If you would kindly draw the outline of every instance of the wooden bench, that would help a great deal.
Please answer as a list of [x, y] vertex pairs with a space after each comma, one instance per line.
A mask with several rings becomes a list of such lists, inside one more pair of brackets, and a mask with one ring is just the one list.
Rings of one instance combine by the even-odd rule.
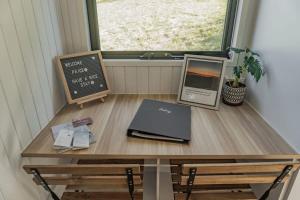
[[[175, 195], [175, 200], [180, 200], [184, 199], [189, 200], [211, 200], [215, 199], [222, 200], [232, 200], [236, 199], [245, 200], [266, 200], [270, 192], [279, 184], [287, 181], [291, 174], [293, 172], [299, 168], [299, 163], [286, 161], [282, 162], [269, 162], [233, 163], [208, 163], [196, 164], [194, 161], [193, 164], [183, 164], [185, 161], [180, 161], [182, 162], [172, 169]], [[249, 184], [270, 184], [270, 186], [266, 192], [259, 198], [256, 197]]]
[[[62, 196], [61, 200], [81, 200], [86, 199], [101, 200], [108, 199], [108, 195], [113, 200], [126, 199], [130, 200], [134, 199], [136, 188], [140, 188], [142, 184], [140, 164], [63, 164], [61, 165], [26, 165], [23, 167], [26, 172], [33, 175], [33, 181], [38, 185], [42, 185], [51, 195], [54, 200], [60, 200], [60, 199], [51, 188], [50, 185], [65, 185], [67, 189]], [[92, 192], [84, 190], [90, 189], [97, 190], [105, 190], [100, 192], [96, 191]], [[141, 199], [141, 194], [137, 194], [135, 199]], [[106, 190], [108, 189], [112, 189], [114, 192]], [[130, 192], [126, 192], [127, 189]], [[73, 189], [73, 191], [69, 190]]]

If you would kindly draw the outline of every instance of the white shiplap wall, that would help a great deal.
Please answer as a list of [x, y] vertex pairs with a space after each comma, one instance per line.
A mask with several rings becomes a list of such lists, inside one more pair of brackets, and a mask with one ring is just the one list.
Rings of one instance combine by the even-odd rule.
[[130, 66], [123, 66], [115, 65], [108, 63], [107, 67], [108, 77], [111, 87], [112, 93], [119, 94], [173, 94], [177, 93], [179, 85], [180, 79], [181, 69], [182, 67], [180, 63], [168, 66], [168, 65], [162, 66], [163, 62], [158, 65], [154, 64], [149, 60], [146, 65], [139, 62], [135, 63], [136, 66], [130, 64]]
[[[61, 85], [56, 75], [55, 56], [64, 54], [72, 51], [68, 49], [65, 20], [62, 9], [65, 0], [0, 0], [0, 113], [0, 200], [15, 200], [19, 199], [26, 200], [46, 199], [47, 194], [39, 187], [35, 186], [31, 180], [31, 177], [25, 174], [21, 168], [23, 164], [31, 163], [29, 159], [22, 159], [20, 153], [36, 135], [53, 117], [60, 108], [65, 105], [65, 99]], [[84, 1], [76, 1], [80, 4]]]
[[66, 36], [64, 43], [67, 53], [75, 53], [90, 50], [90, 42], [88, 26], [88, 22], [86, 4], [85, 0], [60, 0], [60, 4], [61, 8], [59, 15], [62, 20], [62, 25], [61, 30], [63, 30]]

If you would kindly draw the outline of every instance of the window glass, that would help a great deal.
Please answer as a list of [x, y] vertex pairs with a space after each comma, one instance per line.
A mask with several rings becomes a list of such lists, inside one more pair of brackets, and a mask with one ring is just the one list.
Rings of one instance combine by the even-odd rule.
[[100, 48], [104, 51], [221, 51], [222, 47], [228, 0], [96, 0], [97, 6], [98, 20], [100, 39]]

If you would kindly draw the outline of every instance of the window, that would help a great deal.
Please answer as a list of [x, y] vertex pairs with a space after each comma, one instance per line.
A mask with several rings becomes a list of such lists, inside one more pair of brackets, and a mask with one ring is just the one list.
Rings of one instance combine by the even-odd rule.
[[235, 15], [237, 4], [237, 0], [87, 0], [92, 48], [94, 49], [101, 49], [105, 58], [117, 58], [172, 59], [181, 59], [185, 53], [204, 55], [227, 56], [227, 49], [231, 43]]

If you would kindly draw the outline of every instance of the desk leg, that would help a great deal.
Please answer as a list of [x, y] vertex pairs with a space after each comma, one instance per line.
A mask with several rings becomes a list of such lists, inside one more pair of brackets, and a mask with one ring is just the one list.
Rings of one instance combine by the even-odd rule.
[[[145, 160], [145, 165], [158, 165], [156, 166], [145, 166], [144, 169], [144, 178], [143, 183], [144, 187], [143, 196], [143, 200], [174, 200], [173, 189], [172, 181], [171, 176], [171, 171], [170, 166], [165, 166], [169, 164], [169, 160], [161, 160], [157, 159], [159, 160]], [[159, 166], [162, 165], [164, 166]]]
[[162, 165], [164, 165], [159, 167], [159, 200], [174, 200], [174, 196], [172, 180], [171, 174], [170, 161], [165, 159], [164, 160], [160, 160], [160, 164]]

